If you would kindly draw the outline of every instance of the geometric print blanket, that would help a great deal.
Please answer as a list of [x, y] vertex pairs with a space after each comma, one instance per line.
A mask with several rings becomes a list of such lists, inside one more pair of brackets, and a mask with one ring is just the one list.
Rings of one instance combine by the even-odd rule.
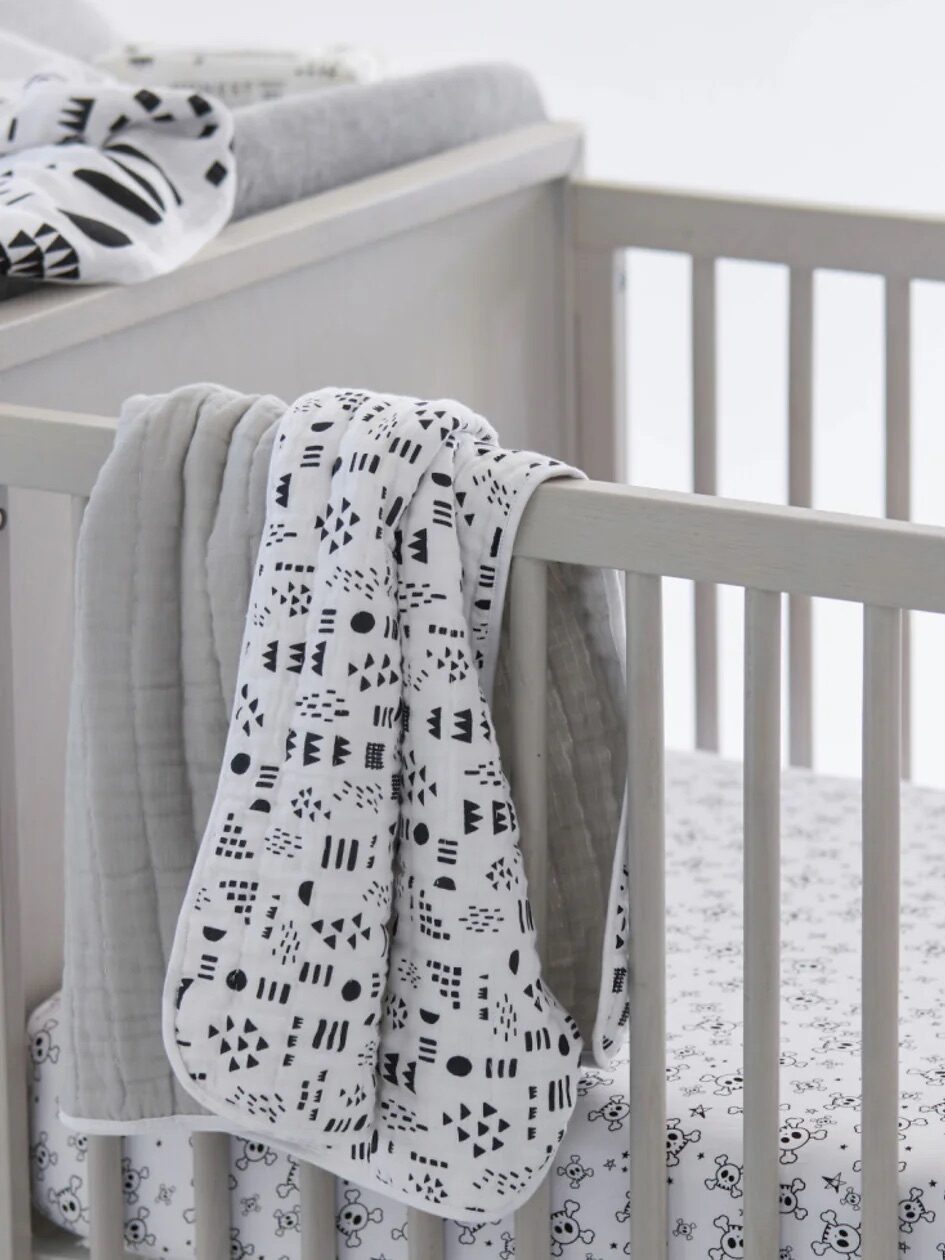
[[237, 689], [217, 792], [178, 925], [164, 989], [164, 1041], [176, 1075], [197, 1101], [228, 1124], [411, 1205], [458, 1219], [501, 1216], [526, 1200], [554, 1157], [574, 1105], [581, 1047], [579, 1030], [542, 981], [512, 798], [500, 761], [487, 701], [515, 529], [531, 490], [548, 477], [581, 475], [544, 455], [502, 450], [488, 422], [459, 404], [325, 389], [299, 399], [280, 422], [269, 470], [266, 521], [253, 582]]
[[0, 273], [27, 280], [85, 284], [138, 282], [177, 268], [217, 235], [232, 214], [236, 181], [231, 145], [234, 128], [229, 110], [213, 99], [189, 90], [134, 88], [89, 71], [87, 79], [63, 79], [61, 68], [36, 75], [5, 101], [0, 92]]

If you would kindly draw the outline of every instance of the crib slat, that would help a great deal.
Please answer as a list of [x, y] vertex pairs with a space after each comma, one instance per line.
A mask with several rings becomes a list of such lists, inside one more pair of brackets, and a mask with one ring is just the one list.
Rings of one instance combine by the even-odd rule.
[[664, 787], [663, 746], [662, 606], [660, 577], [626, 574], [627, 662], [627, 802], [626, 815], [630, 901], [630, 968], [633, 980], [630, 992], [630, 1136], [631, 1254], [656, 1260], [667, 1250], [666, 1140]]
[[[897, 277], [886, 277], [885, 285], [885, 513], [888, 518], [910, 520], [912, 507], [911, 476], [911, 296], [909, 279]], [[903, 778], [911, 776], [911, 751], [910, 616], [905, 612], [902, 628], [902, 742], [901, 767]]]
[[[529, 896], [540, 952], [544, 953], [547, 907], [548, 860], [547, 856], [546, 707], [547, 651], [547, 570], [544, 562], [518, 557], [513, 562], [510, 589], [510, 616], [512, 669], [513, 769], [514, 798], [529, 889]], [[549, 1252], [550, 1184], [546, 1176], [528, 1201], [515, 1214], [515, 1260], [546, 1260]]]
[[901, 614], [899, 610], [867, 606], [864, 615], [863, 780], [862, 1049], [862, 1137], [863, 1260], [886, 1260], [898, 1254], [898, 1008], [900, 887], [899, 860]]
[[[693, 488], [696, 493], [717, 494], [717, 429], [716, 264], [714, 259], [693, 257], [692, 265], [691, 321], [692, 377]], [[694, 590], [695, 673], [696, 697], [696, 747], [717, 752], [719, 745], [719, 663], [717, 588], [710, 584], [696, 583]]]
[[97, 1260], [120, 1260], [124, 1255], [124, 1203], [122, 1189], [122, 1139], [115, 1136], [89, 1136], [87, 1155], [90, 1238], [90, 1253]]
[[300, 1260], [336, 1260], [336, 1179], [332, 1174], [309, 1163], [299, 1161], [297, 1168], [301, 1210]]
[[511, 664], [514, 803], [520, 831], [520, 840], [529, 887], [529, 898], [541, 952], [546, 921], [547, 850], [546, 846], [548, 821], [546, 776], [547, 574], [545, 561], [516, 556], [512, 564], [509, 595]]
[[776, 593], [749, 588], [745, 596], [744, 843], [744, 1133], [745, 1255], [762, 1259], [779, 1255], [779, 1183], [778, 1142], [779, 1109], [780, 855], [780, 766], [781, 596]]
[[11, 618], [10, 547], [12, 532], [6, 487], [0, 486], [0, 691], [0, 1260], [18, 1260], [30, 1250], [29, 1169], [29, 1147], [26, 1096], [25, 1030], [26, 1008], [23, 986], [19, 904], [19, 861], [17, 819], [15, 741], [13, 698], [14, 667]]
[[[813, 407], [814, 273], [808, 268], [791, 268], [789, 279], [788, 418], [788, 503], [795, 506], [808, 507], [812, 506], [813, 476], [813, 446], [812, 413]], [[789, 598], [789, 760], [792, 765], [811, 767], [813, 763], [813, 636], [811, 599], [806, 596], [794, 595]]]
[[414, 1208], [409, 1208], [407, 1237], [408, 1241], [408, 1260], [443, 1260], [444, 1252], [444, 1219]]
[[219, 1260], [230, 1253], [230, 1139], [226, 1133], [194, 1133], [193, 1138], [193, 1176], [195, 1207], [195, 1260]]
[[626, 292], [626, 258], [622, 251], [576, 249], [573, 254], [573, 290], [576, 320], [574, 378], [577, 412], [575, 461], [592, 478], [622, 481], [627, 477]]

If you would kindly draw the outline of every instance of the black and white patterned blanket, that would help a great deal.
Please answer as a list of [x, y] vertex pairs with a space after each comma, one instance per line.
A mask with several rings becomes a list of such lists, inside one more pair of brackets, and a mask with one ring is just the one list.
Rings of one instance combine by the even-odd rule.
[[187, 90], [137, 88], [108, 80], [74, 81], [40, 74], [29, 80], [18, 94], [0, 102], [0, 274], [31, 280], [77, 283], [135, 282], [175, 269], [216, 235], [232, 215], [236, 181], [231, 145], [233, 130], [230, 112], [213, 98]]
[[196, 1100], [239, 1130], [257, 1131], [315, 1162], [439, 1214], [469, 1218], [506, 1212], [528, 1197], [558, 1148], [574, 1104], [581, 1042], [577, 1027], [542, 982], [512, 802], [486, 700], [515, 528], [531, 489], [546, 478], [575, 472], [541, 455], [502, 450], [488, 423], [460, 405], [323, 389], [300, 399], [282, 420], [270, 464], [266, 522], [253, 583], [237, 691], [218, 790], [178, 926], [165, 988], [165, 1046], [179, 1079]]

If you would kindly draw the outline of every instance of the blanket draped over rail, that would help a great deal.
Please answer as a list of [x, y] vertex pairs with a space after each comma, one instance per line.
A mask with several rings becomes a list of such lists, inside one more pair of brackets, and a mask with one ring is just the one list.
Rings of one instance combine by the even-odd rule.
[[526, 1197], [562, 1138], [573, 1104], [581, 1042], [577, 1027], [542, 983], [513, 808], [479, 675], [491, 675], [515, 526], [534, 484], [569, 470], [544, 456], [502, 450], [486, 421], [459, 405], [325, 390], [298, 400], [279, 426], [270, 472], [267, 518], [254, 581], [223, 771], [178, 927], [165, 990], [165, 1045], [178, 1076], [199, 1101], [234, 1124], [277, 1137], [311, 1159], [351, 1176], [368, 1165], [396, 1197], [452, 1215], [492, 1214]]
[[[523, 492], [539, 477], [564, 470], [536, 456], [500, 456], [483, 421], [453, 403], [447, 414], [473, 426], [463, 439], [451, 434], [418, 444], [418, 465], [405, 465], [423, 492], [427, 519], [408, 534], [404, 522], [392, 537], [399, 585], [416, 579], [415, 600], [420, 602], [435, 545], [455, 547], [454, 586], [462, 572], [463, 596], [452, 617], [462, 613], [472, 630], [473, 672], [461, 661], [456, 643], [443, 641], [441, 662], [433, 672], [466, 670], [464, 688], [471, 688], [467, 715], [434, 703], [422, 721], [409, 724], [400, 745], [399, 702], [409, 710], [412, 685], [436, 686], [423, 678], [431, 662], [412, 662], [413, 643], [401, 633], [404, 663], [384, 665], [384, 650], [367, 646], [372, 634], [380, 634], [392, 612], [358, 608], [376, 619], [370, 628], [365, 617], [338, 634], [336, 642], [362, 657], [350, 661], [357, 697], [380, 723], [377, 737], [361, 734], [359, 746], [345, 730], [334, 731], [327, 714], [335, 702], [324, 677], [312, 670], [330, 633], [316, 621], [285, 641], [271, 633], [254, 663], [253, 683], [295, 683], [315, 707], [304, 722], [289, 722], [286, 689], [280, 709], [261, 703], [245, 678], [236, 683], [245, 624], [251, 636], [264, 633], [256, 621], [272, 616], [301, 625], [338, 607], [332, 591], [312, 592], [333, 572], [346, 601], [354, 600], [356, 583], [378, 600], [387, 588], [372, 589], [366, 572], [342, 572], [341, 550], [332, 556], [331, 543], [351, 532], [350, 511], [364, 518], [364, 511], [328, 497], [327, 474], [347, 447], [319, 469], [306, 465], [328, 459], [314, 448], [340, 442], [344, 429], [338, 416], [326, 429], [310, 431], [300, 447], [286, 445], [293, 426], [324, 423], [313, 412], [355, 403], [331, 392], [299, 404], [284, 424], [272, 461], [270, 520], [261, 546], [266, 484], [276, 426], [285, 409], [278, 400], [245, 398], [214, 386], [193, 386], [162, 398], [132, 400], [126, 406], [114, 452], [102, 472], [87, 510], [80, 541], [77, 589], [76, 664], [71, 721], [67, 862], [67, 930], [64, 1005], [66, 1082], [62, 1099], [63, 1112], [88, 1131], [132, 1131], [170, 1116], [204, 1128], [213, 1123], [191, 1097], [190, 1070], [205, 1071], [194, 1059], [185, 1068], [186, 1091], [173, 1076], [161, 1043], [161, 989], [179, 909], [185, 904], [185, 926], [194, 912], [184, 896], [195, 858], [196, 841], [207, 826], [221, 763], [220, 798], [210, 823], [203, 860], [238, 862], [244, 840], [259, 824], [266, 882], [272, 862], [291, 863], [293, 837], [316, 827], [318, 792], [286, 803], [292, 827], [277, 822], [270, 806], [292, 774], [325, 770], [357, 784], [372, 776], [394, 788], [390, 757], [406, 758], [397, 786], [406, 806], [398, 823], [393, 798], [381, 800], [371, 872], [380, 886], [372, 923], [376, 943], [383, 948], [384, 869], [391, 860], [392, 828], [400, 827], [400, 852], [436, 868], [435, 879], [456, 877], [443, 862], [451, 838], [484, 857], [487, 843], [506, 849], [503, 878], [497, 869], [468, 892], [453, 928], [470, 934], [466, 961], [472, 970], [493, 944], [492, 902], [514, 921], [526, 913], [518, 854], [512, 842], [514, 816], [497, 768], [488, 771], [485, 756], [462, 768], [490, 777], [488, 811], [452, 777], [459, 762], [443, 753], [444, 746], [468, 755], [489, 730], [489, 717], [478, 686], [489, 699], [496, 669], [493, 716], [500, 748], [506, 745], [509, 724], [507, 652], [500, 650], [496, 662], [502, 574], [494, 591], [477, 591], [470, 575], [489, 583], [489, 557], [478, 550], [486, 542], [474, 523], [493, 513], [498, 526], [515, 500], [516, 478], [508, 471], [518, 468]], [[619, 626], [615, 582], [611, 573], [549, 565], [549, 831], [550, 911], [557, 929], [546, 942], [545, 980], [588, 1037], [597, 1014], [603, 930], [602, 906], [606, 903], [622, 789], [624, 747]], [[527, 966], [534, 955], [528, 923], [522, 919], [519, 976], [523, 985], [532, 984], [534, 1003], [526, 1013], [491, 990], [482, 1000], [497, 1012], [506, 1009], [510, 1035], [546, 1040], [555, 1030], [554, 1073], [549, 1059], [545, 1081], [563, 1082], [573, 1068], [578, 1034]], [[364, 1039], [380, 1033], [383, 1043], [417, 1033], [413, 1025], [400, 1030], [397, 1003], [384, 1002], [392, 995], [376, 991], [370, 964], [366, 971], [339, 981], [339, 992], [351, 978], [360, 986], [348, 990], [361, 1016], [374, 1018], [347, 1035]], [[387, 894], [406, 909], [410, 924], [424, 924], [435, 935], [448, 884], [428, 887], [401, 864], [396, 892], [387, 880]], [[288, 897], [281, 910], [262, 904], [263, 882], [255, 893], [263, 916], [258, 939], [276, 971], [285, 966], [295, 948]], [[322, 822], [319, 841], [305, 857], [323, 878], [323, 859], [333, 875], [350, 876], [344, 808], [339, 801], [329, 826]], [[220, 1013], [224, 1022], [258, 999], [261, 971], [249, 983], [250, 967], [219, 963], [217, 997], [230, 1005]], [[252, 903], [235, 886], [228, 907], [230, 935], [211, 944], [200, 921], [197, 933], [211, 953], [230, 959], [229, 948], [242, 951], [251, 938], [243, 921]], [[266, 727], [266, 739], [284, 725], [282, 747], [262, 762], [256, 746], [223, 754], [230, 707], [235, 717], [230, 739], [247, 724], [254, 742]], [[313, 874], [309, 890], [301, 878], [290, 889], [297, 932], [316, 933], [317, 880]], [[536, 1134], [528, 1158], [552, 1143], [567, 1114], [550, 1119], [547, 1092], [536, 1108]], [[459, 1098], [469, 1092], [473, 1055], [458, 1052], [439, 1061]], [[311, 572], [281, 570], [266, 575], [276, 594], [264, 598], [257, 589], [247, 619], [253, 563], [258, 551], [261, 567], [274, 564], [311, 566]], [[457, 801], [464, 811], [456, 836], [420, 816], [424, 810]], [[382, 1077], [378, 1102], [389, 1101], [394, 1087], [382, 1075], [414, 1073], [422, 1064], [417, 1054], [417, 1069], [410, 1068], [410, 1057], [378, 1062]], [[208, 1075], [211, 1094], [218, 1084], [217, 1067], [222, 1065], [226, 1095], [237, 1089], [222, 1049], [226, 1029], [217, 1038], [216, 1062]], [[406, 934], [401, 952], [396, 918], [389, 923], [392, 964], [408, 963], [416, 941]], [[422, 983], [438, 985], [443, 1010], [453, 1012], [451, 986], [444, 967], [435, 979], [432, 967]], [[293, 481], [323, 486], [321, 508], [315, 495], [283, 504]], [[259, 1130], [262, 1120], [249, 1114], [249, 1081], [242, 1081], [242, 1123], [227, 1126]], [[307, 540], [272, 541], [293, 528], [291, 519], [309, 513]], [[401, 423], [406, 402], [373, 398], [373, 405], [388, 409], [386, 421]], [[357, 1052], [347, 1057], [365, 1077], [347, 1084], [370, 1092], [370, 1067], [357, 1063]], [[398, 511], [411, 521], [422, 506], [405, 493]], [[266, 650], [275, 641], [275, 660], [286, 663], [284, 676], [266, 668]], [[322, 530], [333, 566], [325, 567], [314, 546]], [[433, 1179], [418, 1192], [417, 1201], [434, 1207]], [[510, 1181], [494, 1202], [509, 1207], [516, 1189]], [[437, 513], [456, 510], [454, 530], [437, 523]], [[451, 1199], [442, 1209], [470, 1213], [468, 1200]], [[480, 514], [467, 522], [462, 499], [480, 505]], [[218, 810], [235, 790], [241, 799], [237, 809]], [[385, 1127], [394, 1124], [395, 1109], [388, 1105], [381, 1116]], [[405, 625], [425, 616], [423, 606], [405, 614]], [[431, 464], [428, 473], [419, 479], [420, 449]], [[416, 822], [429, 831], [426, 844], [417, 843]], [[290, 450], [299, 467], [295, 472], [283, 466]], [[186, 998], [171, 1022], [189, 1016]], [[335, 920], [353, 911], [338, 900]], [[505, 958], [502, 965], [507, 985], [515, 978]], [[419, 749], [427, 748], [425, 768], [415, 764]], [[457, 1132], [464, 1118], [446, 1109]], [[278, 854], [280, 829], [285, 832], [286, 854]], [[322, 938], [332, 935], [329, 919], [321, 922]], [[403, 674], [401, 699], [392, 671]], [[292, 672], [300, 653], [305, 675]], [[385, 482], [373, 479], [373, 494], [379, 494]], [[384, 687], [392, 692], [383, 702], [376, 693]], [[200, 1056], [198, 1044], [180, 1052]], [[355, 755], [359, 759], [357, 780], [351, 773]], [[445, 601], [434, 601], [431, 621]], [[229, 811], [235, 816], [223, 839]], [[385, 424], [382, 413], [375, 413], [376, 425]], [[458, 448], [474, 455], [460, 460]], [[339, 935], [336, 947], [350, 948]], [[429, 1041], [439, 1035], [431, 1023]], [[242, 1058], [248, 1051], [232, 1042]], [[234, 973], [243, 970], [246, 985]], [[245, 766], [240, 751], [251, 758]], [[444, 1067], [454, 1057], [453, 1071]]]

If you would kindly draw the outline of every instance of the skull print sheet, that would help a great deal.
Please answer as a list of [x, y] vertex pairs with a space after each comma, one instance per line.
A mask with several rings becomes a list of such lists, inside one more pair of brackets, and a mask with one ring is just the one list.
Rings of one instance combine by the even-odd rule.
[[[780, 1136], [782, 1259], [860, 1257], [859, 900], [859, 801], [856, 783], [790, 770], [783, 784], [783, 1053]], [[741, 767], [703, 754], [673, 754], [667, 762], [667, 889], [669, 958], [667, 1170], [672, 1260], [739, 1260], [743, 1256], [741, 1122]], [[903, 795], [903, 887], [900, 1241], [908, 1260], [942, 1260], [945, 1243], [945, 792], [905, 787]], [[551, 1169], [551, 1255], [568, 1260], [597, 1260], [629, 1254], [628, 1137], [627, 1065], [624, 1053], [610, 1070], [584, 1069], [570, 1128]], [[56, 998], [37, 1009], [30, 1023], [33, 1193], [38, 1209], [70, 1232], [88, 1235], [86, 1140], [62, 1127], [57, 1112], [58, 1019]], [[131, 1254], [161, 1258], [192, 1256], [194, 1209], [185, 1131], [169, 1129], [124, 1138], [126, 1238]], [[233, 1260], [293, 1260], [301, 1254], [296, 1166], [292, 1158], [257, 1141], [231, 1139], [231, 1224]], [[338, 1254], [378, 1260], [406, 1260], [406, 1209], [367, 1190], [340, 1180], [337, 1191]], [[514, 1254], [513, 1222], [446, 1223], [449, 1260], [478, 1256], [509, 1260]]]

